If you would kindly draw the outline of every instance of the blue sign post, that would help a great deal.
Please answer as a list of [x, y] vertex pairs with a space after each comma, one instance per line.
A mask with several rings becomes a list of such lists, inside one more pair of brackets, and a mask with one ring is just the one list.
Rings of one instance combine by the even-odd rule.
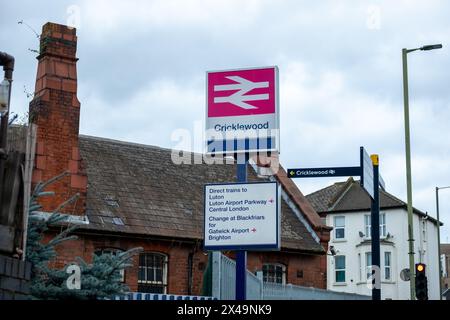
[[[236, 253], [236, 280], [235, 284], [236, 292], [236, 300], [241, 301], [246, 300], [246, 277], [247, 255], [247, 251], [243, 250], [237, 250]], [[237, 161], [237, 182], [247, 182], [247, 163], [249, 159], [249, 153], [245, 153], [236, 155]]]
[[371, 155], [373, 167], [373, 197], [371, 200], [371, 238], [372, 266], [376, 266], [378, 268], [378, 272], [372, 272], [372, 300], [381, 300], [381, 289], [380, 260], [380, 239], [379, 216], [380, 212], [379, 193], [379, 172], [379, 162], [378, 155]]
[[379, 218], [380, 207], [379, 194], [379, 188], [385, 189], [384, 181], [379, 174], [379, 162], [378, 155], [369, 156], [364, 147], [360, 147], [360, 166], [354, 167], [339, 167], [317, 168], [291, 169], [287, 169], [287, 177], [292, 178], [333, 177], [344, 176], [360, 176], [360, 183], [363, 188], [371, 198], [371, 237], [372, 267], [378, 268], [377, 272], [372, 269], [372, 300], [381, 300], [381, 290], [380, 263], [380, 241]]
[[[230, 155], [234, 154], [237, 161], [237, 170], [236, 174], [238, 182], [247, 182], [247, 165], [250, 153], [267, 152], [279, 153], [279, 133], [278, 90], [278, 67], [263, 67], [232, 70], [215, 71], [207, 72], [206, 81], [206, 90], [207, 94], [206, 101], [206, 153], [210, 155]], [[236, 252], [236, 300], [246, 300], [246, 293], [247, 252], [241, 247]], [[253, 89], [257, 89], [257, 94], [253, 94]]]
[[[217, 71], [207, 72], [206, 90], [207, 94], [206, 105], [206, 146], [206, 153], [210, 155], [229, 155], [234, 154], [237, 161], [237, 182], [247, 182], [247, 165], [250, 153], [267, 152], [279, 153], [279, 144], [278, 79], [278, 67], [264, 67], [262, 68], [253, 68]], [[236, 253], [236, 300], [246, 300], [246, 264], [247, 252], [241, 247]], [[253, 89], [257, 89], [257, 94], [253, 94]]]

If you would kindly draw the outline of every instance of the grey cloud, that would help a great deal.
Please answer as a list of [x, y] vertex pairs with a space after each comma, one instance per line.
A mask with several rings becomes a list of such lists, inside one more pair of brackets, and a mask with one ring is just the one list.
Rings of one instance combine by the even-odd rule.
[[[169, 147], [174, 146], [169, 135], [177, 128], [192, 128], [193, 122], [204, 118], [204, 71], [250, 66], [279, 65], [281, 79], [282, 161], [285, 166], [357, 165], [359, 146], [363, 145], [371, 152], [380, 154], [388, 190], [405, 200], [403, 113], [401, 48], [439, 42], [444, 44], [444, 50], [409, 54], [409, 60], [414, 190], [419, 208], [434, 214], [434, 185], [450, 185], [449, 161], [450, 137], [447, 119], [450, 119], [449, 60], [450, 41], [449, 4], [441, 1], [416, 1], [404, 2], [382, 1], [328, 1], [319, 3], [308, 1], [270, 1], [246, 2], [245, 7], [240, 11], [242, 1], [217, 2], [218, 9], [211, 9], [206, 2], [191, 1], [192, 13], [184, 2], [174, 2], [171, 8], [167, 1], [133, 2], [122, 12], [114, 10], [115, 2], [81, 1], [81, 27], [78, 31], [78, 56], [79, 96], [82, 106], [81, 131], [85, 133]], [[7, 1], [0, 17], [0, 36], [1, 50], [10, 52], [17, 57], [13, 102], [13, 109], [27, 110], [27, 100], [22, 91], [23, 84], [33, 90], [36, 71], [36, 59], [26, 48], [37, 47], [37, 41], [29, 30], [16, 23], [23, 18], [40, 32], [42, 24], [48, 21], [67, 23], [67, 8], [75, 1]], [[368, 29], [368, 8], [373, 5], [380, 7], [380, 28]], [[298, 185], [306, 193], [332, 182], [332, 180], [303, 180]], [[450, 224], [450, 203], [442, 199], [443, 222]], [[425, 165], [433, 165], [432, 171], [423, 172]], [[444, 238], [450, 236], [450, 229], [446, 225]], [[161, 87], [166, 90], [164, 95], [157, 95]], [[336, 85], [329, 76], [336, 75]]]

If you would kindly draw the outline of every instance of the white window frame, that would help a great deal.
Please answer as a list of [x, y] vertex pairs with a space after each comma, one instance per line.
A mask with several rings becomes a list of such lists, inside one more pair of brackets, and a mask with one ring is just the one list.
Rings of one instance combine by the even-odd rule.
[[[387, 281], [392, 281], [392, 253], [389, 251], [385, 251], [384, 254], [384, 279]], [[385, 258], [388, 256], [389, 256], [389, 265], [386, 263], [388, 259]], [[386, 271], [389, 270], [389, 279], [387, 276], [388, 272]]]
[[[163, 294], [167, 294], [168, 281], [167, 277], [168, 273], [168, 255], [160, 252], [144, 252], [139, 254], [138, 267], [138, 284], [147, 285], [163, 286]], [[154, 255], [158, 256], [163, 257], [162, 276], [162, 281], [148, 280], [149, 277], [148, 274], [150, 267], [146, 265], [141, 267], [141, 257], [143, 254], [145, 257], [144, 259], [147, 263], [147, 255]], [[144, 267], [145, 279], [139, 279], [141, 273], [140, 271]]]
[[[335, 230], [334, 235], [336, 240], [344, 240], [346, 238], [345, 223], [345, 216], [341, 215], [337, 216], [334, 216], [334, 228]], [[338, 218], [342, 218], [343, 220], [343, 226], [338, 226], [337, 227], [336, 222]], [[339, 230], [342, 229], [344, 234], [343, 237], [337, 237], [337, 230]]]
[[364, 222], [365, 234], [365, 238], [371, 238], [371, 215], [364, 214]]
[[[286, 267], [284, 264], [278, 263], [264, 263], [262, 268], [263, 272], [263, 281], [269, 283], [286, 284]], [[273, 267], [274, 271], [274, 276], [270, 277], [267, 273], [268, 271], [264, 269], [272, 267]], [[280, 283], [275, 280], [279, 277], [277, 277], [277, 272], [280, 267], [281, 269], [281, 283]]]
[[[344, 255], [336, 255], [334, 258], [334, 270], [335, 268], [334, 279], [336, 284], [342, 284], [346, 283], [346, 256]], [[344, 260], [344, 268], [337, 269], [337, 262], [335, 261], [339, 258], [343, 258]], [[344, 274], [344, 281], [338, 281], [337, 272], [343, 272]]]
[[[365, 214], [364, 217], [364, 222], [365, 238], [370, 239], [371, 237], [371, 215], [369, 214]], [[386, 221], [386, 214], [384, 213], [380, 213], [380, 221], [379, 219], [380, 227], [380, 238], [385, 238], [387, 234]]]
[[380, 219], [379, 224], [380, 222], [380, 238], [385, 238], [387, 234], [386, 229], [386, 214], [384, 213], [380, 213]]
[[[366, 252], [365, 255], [366, 277], [367, 281], [372, 275], [372, 253], [370, 252]], [[370, 266], [368, 260], [368, 258], [370, 255]]]
[[358, 253], [358, 267], [359, 277], [359, 281], [362, 281], [362, 268], [361, 253]]

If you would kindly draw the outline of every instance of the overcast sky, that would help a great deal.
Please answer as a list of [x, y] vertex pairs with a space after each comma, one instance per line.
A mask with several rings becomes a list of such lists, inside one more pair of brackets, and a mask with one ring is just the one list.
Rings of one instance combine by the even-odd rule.
[[[280, 74], [281, 162], [286, 167], [354, 166], [359, 164], [359, 146], [380, 155], [380, 171], [386, 183], [387, 191], [406, 201], [401, 49], [442, 42], [443, 50], [409, 53], [409, 72], [412, 143], [413, 205], [435, 217], [435, 186], [450, 186], [450, 26], [448, 1], [265, 1], [169, 1], [3, 1], [0, 13], [0, 49], [17, 57], [11, 109], [20, 115], [27, 111], [29, 100], [23, 90], [33, 92], [37, 65], [36, 54], [27, 49], [38, 49], [38, 39], [28, 27], [17, 22], [22, 20], [40, 33], [42, 25], [47, 21], [78, 26], [78, 97], [81, 102], [80, 133], [171, 148], [178, 144], [170, 138], [173, 131], [182, 128], [193, 131], [204, 121], [205, 95], [205, 71], [256, 66], [278, 65]], [[444, 223], [442, 241], [450, 242], [450, 189], [441, 191], [441, 219]], [[339, 180], [319, 179], [304, 179], [297, 182], [303, 193], [307, 194]], [[193, 138], [192, 150], [201, 151], [201, 139]]]

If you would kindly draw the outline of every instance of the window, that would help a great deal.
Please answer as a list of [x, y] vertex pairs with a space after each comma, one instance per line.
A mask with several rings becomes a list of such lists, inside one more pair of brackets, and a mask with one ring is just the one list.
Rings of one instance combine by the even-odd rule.
[[345, 217], [343, 216], [337, 216], [335, 217], [334, 218], [335, 237], [337, 239], [344, 239], [345, 237]]
[[284, 265], [280, 264], [264, 264], [263, 267], [263, 281], [265, 282], [274, 283], [285, 284], [286, 282], [286, 268]]
[[335, 282], [338, 283], [343, 283], [346, 281], [345, 272], [345, 256], [335, 256]]
[[446, 262], [447, 258], [445, 254], [441, 254], [440, 261], [441, 272], [442, 271], [441, 277], [447, 278], [448, 277], [447, 274], [448, 274], [447, 269], [447, 264]]
[[366, 271], [367, 279], [369, 279], [372, 275], [372, 259], [371, 252], [367, 252], [366, 255]]
[[385, 269], [384, 267], [385, 275], [385, 280], [391, 280], [391, 252], [385, 252], [384, 255], [384, 261]]
[[[381, 213], [379, 218], [380, 228], [380, 237], [386, 237], [386, 217], [385, 213]], [[365, 237], [367, 238], [371, 238], [371, 217], [370, 215], [366, 215], [364, 216], [365, 232]]]
[[380, 228], [380, 237], [386, 237], [386, 215], [383, 213], [381, 213], [379, 218]]
[[167, 270], [168, 258], [166, 255], [158, 253], [144, 253], [139, 255], [139, 262], [138, 285], [138, 292], [157, 293], [166, 293], [167, 289]]
[[[119, 253], [123, 252], [123, 250], [114, 248], [106, 248], [102, 249], [98, 249], [94, 251], [94, 254], [98, 256], [102, 255], [103, 254], [110, 254], [114, 256], [118, 254]], [[120, 269], [121, 281], [124, 282], [125, 282], [125, 271], [123, 268], [121, 271]]]
[[362, 266], [361, 255], [362, 254], [358, 253], [358, 266], [359, 278], [358, 276], [359, 281], [362, 281]]
[[365, 236], [366, 238], [370, 238], [371, 236], [371, 217], [370, 215], [366, 215], [364, 216], [365, 222]]

